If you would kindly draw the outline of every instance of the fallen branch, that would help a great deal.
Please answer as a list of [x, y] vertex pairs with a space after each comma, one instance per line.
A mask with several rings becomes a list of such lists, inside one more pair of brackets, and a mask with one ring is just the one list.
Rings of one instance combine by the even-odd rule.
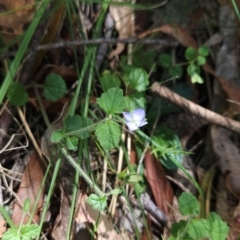
[[[178, 43], [175, 41], [170, 41], [162, 39], [149, 39], [145, 38], [141, 39], [136, 38], [116, 39], [103, 38], [100, 38], [96, 39], [91, 39], [76, 41], [70, 41], [64, 42], [54, 43], [43, 45], [41, 45], [34, 47], [29, 48], [26, 53], [32, 53], [43, 50], [49, 50], [68, 47], [73, 47], [87, 45], [92, 45], [109, 44], [124, 43], [129, 44], [133, 43], [140, 44], [147, 44], [145, 45], [157, 44], [163, 46], [178, 46]], [[0, 60], [6, 58], [16, 55], [17, 51], [13, 51], [9, 52], [6, 52], [1, 55], [0, 56]]]
[[198, 116], [204, 119], [213, 124], [215, 124], [223, 127], [236, 132], [240, 134], [240, 122], [231, 119], [218, 114], [210, 110], [204, 108], [184, 98], [173, 92], [166, 87], [159, 84], [159, 83], [156, 82], [152, 84], [151, 89], [154, 93], [158, 94], [160, 97], [165, 99], [176, 105], [181, 108], [189, 112], [194, 115]]

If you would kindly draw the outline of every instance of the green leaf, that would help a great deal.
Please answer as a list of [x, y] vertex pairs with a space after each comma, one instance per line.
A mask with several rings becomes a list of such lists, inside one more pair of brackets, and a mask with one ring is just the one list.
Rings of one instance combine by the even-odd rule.
[[65, 82], [60, 75], [59, 75], [56, 74], [52, 73], [47, 76], [47, 77], [43, 87], [44, 87], [44, 94], [45, 98], [49, 100], [54, 102], [56, 101], [65, 95], [66, 91], [66, 86]]
[[135, 92], [130, 95], [125, 97], [126, 101], [126, 107], [130, 112], [136, 109], [136, 108], [140, 108], [145, 109], [146, 107], [146, 101], [145, 94], [140, 92]]
[[[178, 237], [180, 233], [183, 233], [186, 227], [187, 223], [187, 221], [183, 220], [181, 220], [181, 221], [173, 223], [170, 230], [171, 234], [176, 238]], [[185, 238], [186, 238], [186, 235], [182, 236]]]
[[204, 82], [202, 78], [199, 74], [195, 73], [191, 76], [191, 80], [193, 84], [196, 83], [203, 84]]
[[105, 93], [108, 89], [113, 88], [119, 88], [121, 85], [120, 79], [114, 74], [110, 73], [110, 71], [106, 71], [108, 70], [104, 71], [100, 78], [100, 82], [103, 90]]
[[169, 68], [169, 72], [172, 77], [180, 78], [182, 75], [182, 68], [179, 66], [178, 66], [174, 65], [176, 66], [172, 66]]
[[109, 193], [109, 194], [114, 195], [118, 195], [123, 191], [119, 188], [118, 188], [111, 190]]
[[56, 131], [51, 134], [51, 138], [50, 139], [52, 143], [57, 143], [61, 141], [64, 137], [64, 132], [63, 134], [62, 130], [58, 130]]
[[132, 88], [140, 92], [145, 91], [149, 83], [148, 79], [148, 75], [144, 69], [138, 68], [133, 68], [129, 73], [125, 74], [124, 73], [124, 78], [127, 84], [128, 85]]
[[206, 46], [202, 46], [198, 49], [198, 53], [202, 56], [205, 57], [209, 55], [209, 48]]
[[212, 240], [225, 240], [227, 238], [229, 230], [229, 228], [226, 223], [221, 220], [220, 216], [213, 212], [211, 212], [208, 217], [207, 220], [209, 224], [210, 228], [209, 230], [210, 236]]
[[64, 126], [65, 134], [73, 135], [78, 137], [82, 139], [84, 139], [90, 136], [90, 132], [92, 131], [91, 125], [93, 125], [93, 122], [90, 118], [86, 117], [81, 117], [78, 115], [76, 115], [72, 116], [68, 115], [64, 122]]
[[104, 149], [109, 150], [118, 146], [120, 139], [121, 133], [119, 125], [115, 122], [111, 120], [108, 121], [104, 123], [100, 123], [96, 128], [96, 134], [97, 138], [101, 145]]
[[205, 238], [209, 236], [209, 225], [207, 220], [205, 219], [191, 219], [188, 226], [187, 232], [191, 238], [192, 237], [194, 240], [201, 239]]
[[98, 104], [107, 114], [108, 115], [115, 113], [122, 113], [126, 105], [125, 100], [125, 99], [123, 96], [123, 90], [118, 88], [111, 88], [106, 92], [102, 94], [100, 98], [97, 98], [97, 102]]
[[[133, 56], [133, 65], [139, 68], [142, 68], [148, 71], [152, 70], [154, 72], [156, 68], [153, 69], [153, 67], [155, 64], [155, 60], [156, 52], [151, 50], [147, 50], [143, 48], [140, 48], [136, 51], [134, 51]], [[147, 62], [146, 60], [147, 58]]]
[[197, 64], [200, 66], [205, 64], [206, 62], [206, 58], [202, 56], [198, 56], [197, 59]]
[[23, 85], [24, 84], [22, 84], [18, 82], [12, 82], [10, 86], [7, 95], [8, 100], [9, 98], [10, 103], [16, 106], [21, 106], [25, 105], [28, 101], [28, 95]]
[[[176, 134], [170, 129], [166, 127], [159, 127], [151, 138], [163, 148], [166, 149], [172, 148], [174, 150], [169, 150], [164, 153], [160, 152], [159, 157], [161, 159], [161, 163], [166, 167], [169, 169], [173, 170], [178, 168], [178, 167], [174, 162], [174, 160], [179, 163], [181, 164], [183, 159], [183, 156], [182, 151], [183, 151], [181, 142], [177, 134]], [[164, 154], [164, 158], [162, 155], [160, 154]]]
[[199, 204], [196, 198], [190, 193], [185, 192], [181, 194], [179, 198], [179, 209], [182, 215], [186, 216], [190, 215], [195, 216], [199, 215]]
[[29, 225], [22, 225], [20, 231], [21, 235], [25, 237], [26, 238], [30, 239], [34, 239], [37, 235], [40, 230], [40, 226], [38, 225], [33, 224]]
[[185, 58], [190, 61], [192, 61], [196, 59], [198, 54], [197, 55], [197, 51], [192, 47], [188, 47], [185, 52]]
[[140, 175], [132, 173], [131, 173], [127, 175], [124, 180], [125, 180], [126, 183], [135, 183], [143, 180], [143, 177]]
[[88, 198], [87, 200], [87, 204], [88, 202], [95, 210], [102, 211], [106, 208], [107, 204], [107, 200], [106, 196], [100, 197], [99, 196], [95, 194], [91, 194]]
[[18, 233], [18, 229], [13, 229], [11, 228], [7, 230], [3, 235], [2, 240], [21, 240], [21, 239]]
[[70, 136], [72, 137], [66, 137], [66, 141], [67, 149], [69, 150], [76, 151], [78, 148], [78, 138], [74, 136]]
[[170, 67], [172, 64], [172, 59], [171, 55], [167, 54], [161, 54], [159, 58], [159, 61], [162, 66], [166, 68], [170, 68]]
[[26, 214], [29, 210], [31, 201], [29, 198], [26, 198], [24, 202], [23, 209], [23, 210]]
[[187, 68], [187, 71], [190, 76], [191, 76], [196, 73], [199, 74], [200, 72], [200, 67], [199, 66], [194, 64], [190, 64]]

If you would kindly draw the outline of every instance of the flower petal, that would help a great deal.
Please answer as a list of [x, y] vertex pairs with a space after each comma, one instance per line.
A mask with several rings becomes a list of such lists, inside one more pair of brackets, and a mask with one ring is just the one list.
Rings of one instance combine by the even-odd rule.
[[139, 109], [135, 109], [132, 113], [132, 117], [134, 121], [141, 121], [145, 118], [146, 114], [144, 109], [138, 108]]
[[140, 128], [135, 124], [137, 123], [131, 122], [126, 122], [126, 124], [130, 131], [134, 131], [138, 129]]
[[123, 115], [126, 121], [132, 121], [132, 113], [128, 112], [123, 112]]

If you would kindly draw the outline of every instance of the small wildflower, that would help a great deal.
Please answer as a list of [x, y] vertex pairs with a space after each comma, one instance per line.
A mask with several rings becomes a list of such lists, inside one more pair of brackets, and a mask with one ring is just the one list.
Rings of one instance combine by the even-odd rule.
[[131, 112], [123, 112], [123, 115], [125, 119], [127, 125], [130, 131], [134, 131], [139, 129], [141, 127], [147, 124], [147, 122], [145, 118], [146, 114], [144, 109], [139, 108], [137, 109], [136, 109]]

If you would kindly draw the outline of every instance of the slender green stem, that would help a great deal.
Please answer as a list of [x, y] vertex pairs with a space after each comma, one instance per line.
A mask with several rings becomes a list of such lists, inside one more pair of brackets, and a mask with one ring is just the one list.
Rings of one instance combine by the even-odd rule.
[[97, 194], [101, 197], [105, 195], [101, 190], [88, 175], [78, 164], [68, 153], [66, 149], [62, 146], [61, 147], [61, 151], [62, 153], [67, 159], [70, 163], [80, 174], [84, 179], [90, 187], [92, 187]]
[[232, 0], [232, 4], [237, 15], [239, 22], [240, 20], [240, 15], [239, 10], [236, 4], [235, 0]]
[[47, 198], [45, 204], [42, 214], [41, 219], [39, 226], [40, 226], [40, 230], [38, 234], [37, 239], [39, 239], [39, 235], [40, 237], [42, 227], [45, 220], [45, 217], [47, 212], [49, 208], [50, 202], [53, 192], [56, 182], [56, 181], [61, 164], [62, 160], [60, 157], [56, 162], [54, 166], [54, 171], [52, 176], [50, 185], [48, 195], [47, 193]]
[[34, 19], [28, 29], [23, 40], [22, 41], [18, 51], [12, 63], [6, 76], [0, 89], [0, 104], [1, 104], [8, 90], [11, 83], [17, 72], [19, 68], [20, 62], [21, 62], [32, 37], [41, 19], [44, 14], [46, 8], [50, 1], [51, 0], [47, 0], [45, 1], [41, 1], [41, 5], [35, 15]]
[[0, 205], [0, 212], [6, 221], [10, 226], [12, 229], [16, 229], [16, 227], [8, 213], [2, 205]]

